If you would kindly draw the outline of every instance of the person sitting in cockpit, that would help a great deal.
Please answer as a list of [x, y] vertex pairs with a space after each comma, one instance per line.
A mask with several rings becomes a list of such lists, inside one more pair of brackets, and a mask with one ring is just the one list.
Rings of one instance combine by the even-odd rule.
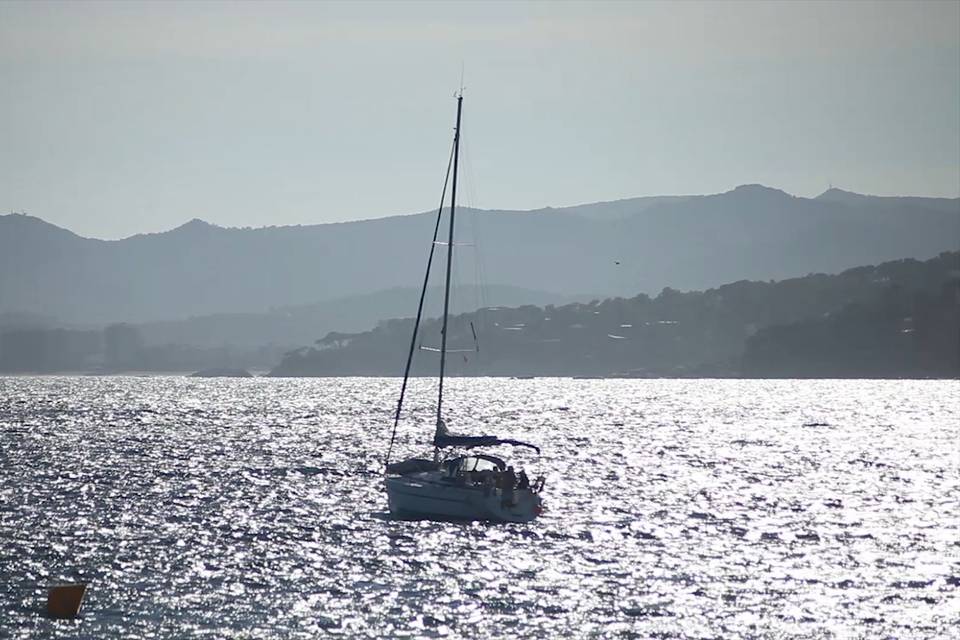
[[519, 476], [517, 485], [517, 489], [521, 490], [528, 489], [530, 485], [528, 477], [524, 470], [521, 470]]
[[517, 484], [517, 478], [512, 466], [508, 466], [502, 475], [502, 501], [504, 505], [514, 505], [514, 489]]

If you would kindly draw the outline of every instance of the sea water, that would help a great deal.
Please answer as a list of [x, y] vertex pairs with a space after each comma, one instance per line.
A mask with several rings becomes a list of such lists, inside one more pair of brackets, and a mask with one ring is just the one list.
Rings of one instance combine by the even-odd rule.
[[[543, 455], [499, 449], [514, 465], [546, 477], [545, 514], [529, 525], [394, 520], [390, 518], [380, 476], [400, 384], [398, 379], [198, 379], [179, 377], [0, 377], [0, 638], [237, 637], [250, 638], [381, 637], [960, 638], [960, 383], [953, 381], [834, 381], [452, 379], [445, 385], [446, 419], [452, 431], [507, 436], [539, 444]], [[434, 416], [435, 381], [414, 379], [398, 435], [395, 457], [427, 452]], [[53, 621], [44, 616], [46, 587], [65, 580], [89, 583], [82, 614], [75, 620]]]

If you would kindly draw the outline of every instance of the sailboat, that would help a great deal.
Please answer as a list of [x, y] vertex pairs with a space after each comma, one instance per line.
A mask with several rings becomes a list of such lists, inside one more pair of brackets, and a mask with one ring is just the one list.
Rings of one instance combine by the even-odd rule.
[[[451, 175], [449, 162], [431, 245], [419, 304], [385, 464], [385, 486], [391, 514], [397, 517], [429, 519], [453, 519], [510, 522], [526, 522], [535, 519], [543, 510], [541, 495], [544, 483], [542, 476], [531, 482], [524, 471], [516, 471], [501, 457], [476, 450], [501, 445], [507, 445], [531, 448], [539, 454], [541, 449], [529, 443], [487, 435], [460, 435], [449, 432], [443, 417], [443, 395], [447, 345], [451, 274], [454, 246], [454, 229], [463, 96], [462, 89], [457, 96], [457, 113], [451, 161], [453, 169], [447, 243], [438, 243], [437, 238], [444, 209], [447, 183]], [[408, 381], [436, 245], [446, 245], [446, 263], [441, 341], [439, 352], [439, 378], [432, 458], [413, 458], [391, 463], [390, 458], [395, 440]]]

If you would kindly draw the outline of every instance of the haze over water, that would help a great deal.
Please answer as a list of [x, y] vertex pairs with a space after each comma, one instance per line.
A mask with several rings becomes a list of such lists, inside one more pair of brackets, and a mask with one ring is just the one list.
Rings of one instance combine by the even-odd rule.
[[[0, 380], [0, 637], [209, 636], [313, 638], [325, 634], [355, 637], [811, 637], [955, 638], [960, 618], [960, 453], [960, 385], [955, 381], [849, 381], [449, 379], [449, 424], [461, 430], [517, 437], [543, 445], [542, 459], [525, 459], [526, 468], [546, 472], [546, 514], [529, 525], [500, 525], [394, 521], [388, 516], [379, 471], [399, 382], [395, 379], [246, 379], [45, 377]], [[45, 585], [63, 579], [89, 580], [88, 600], [79, 620], [55, 622], [42, 617]], [[422, 451], [429, 434], [431, 381], [413, 380], [411, 419], [400, 434], [400, 455]]]

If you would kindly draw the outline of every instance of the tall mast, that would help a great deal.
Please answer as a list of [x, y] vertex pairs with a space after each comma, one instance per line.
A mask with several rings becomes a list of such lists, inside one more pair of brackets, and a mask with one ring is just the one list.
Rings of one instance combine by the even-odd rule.
[[443, 318], [441, 343], [439, 383], [437, 410], [437, 423], [439, 426], [442, 416], [442, 406], [448, 324], [451, 272], [454, 244], [454, 222], [455, 216], [459, 147], [461, 127], [462, 91], [457, 97], [457, 115], [454, 145], [453, 174], [448, 239]]

